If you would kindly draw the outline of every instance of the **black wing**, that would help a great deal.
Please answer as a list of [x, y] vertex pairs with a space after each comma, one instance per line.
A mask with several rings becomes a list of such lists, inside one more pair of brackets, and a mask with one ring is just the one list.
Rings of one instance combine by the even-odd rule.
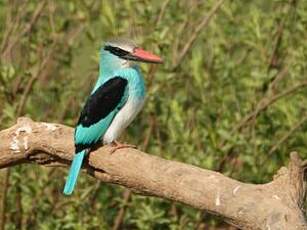
[[88, 99], [81, 113], [78, 123], [78, 125], [82, 125], [84, 127], [88, 127], [98, 122], [119, 106], [124, 95], [125, 91], [128, 81], [121, 77], [114, 77], [106, 82], [97, 89]]

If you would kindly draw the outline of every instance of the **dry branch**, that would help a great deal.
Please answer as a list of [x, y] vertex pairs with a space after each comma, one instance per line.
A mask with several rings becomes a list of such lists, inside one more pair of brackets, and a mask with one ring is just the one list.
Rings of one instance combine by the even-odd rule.
[[[135, 149], [123, 149], [111, 154], [107, 145], [91, 152], [84, 167], [87, 173], [104, 182], [118, 184], [126, 187], [139, 194], [154, 196], [182, 203], [221, 216], [228, 222], [243, 229], [268, 229], [272, 230], [279, 229], [307, 229], [303, 213], [303, 205], [305, 198], [305, 186], [304, 175], [306, 164], [304, 165], [296, 153], [292, 153], [288, 168], [283, 167], [277, 174], [272, 182], [261, 185], [256, 185], [239, 182], [216, 172], [174, 161], [165, 160], [145, 153]], [[39, 122], [34, 122], [27, 118], [20, 118], [17, 124], [10, 128], [0, 132], [0, 169], [23, 163], [36, 163], [48, 166], [65, 166], [70, 163], [74, 152], [73, 139], [73, 129], [63, 125]], [[61, 193], [62, 188], [58, 188]]]

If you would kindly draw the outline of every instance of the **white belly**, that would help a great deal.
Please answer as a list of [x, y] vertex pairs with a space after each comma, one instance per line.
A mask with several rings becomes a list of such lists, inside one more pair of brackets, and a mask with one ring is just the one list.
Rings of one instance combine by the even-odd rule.
[[108, 144], [112, 142], [118, 138], [123, 131], [133, 120], [142, 108], [144, 103], [144, 99], [133, 99], [133, 100], [128, 98], [127, 102], [125, 104], [121, 110], [116, 114], [110, 126], [107, 130], [103, 137], [103, 142], [104, 144]]

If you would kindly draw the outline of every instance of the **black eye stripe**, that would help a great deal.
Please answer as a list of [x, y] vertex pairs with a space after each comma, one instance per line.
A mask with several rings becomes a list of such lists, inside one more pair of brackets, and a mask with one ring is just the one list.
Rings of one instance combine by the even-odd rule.
[[122, 49], [118, 47], [114, 47], [112, 46], [108, 45], [104, 47], [104, 50], [106, 50], [117, 56], [121, 57], [125, 56], [129, 54], [129, 52]]

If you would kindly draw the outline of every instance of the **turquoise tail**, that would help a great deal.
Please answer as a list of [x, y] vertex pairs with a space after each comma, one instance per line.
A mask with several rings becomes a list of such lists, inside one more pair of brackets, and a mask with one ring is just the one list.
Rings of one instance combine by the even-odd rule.
[[83, 150], [82, 152], [76, 153], [73, 159], [70, 169], [66, 182], [63, 193], [66, 195], [71, 195], [74, 189], [78, 176], [80, 170], [82, 165], [83, 159], [87, 151], [88, 150]]

